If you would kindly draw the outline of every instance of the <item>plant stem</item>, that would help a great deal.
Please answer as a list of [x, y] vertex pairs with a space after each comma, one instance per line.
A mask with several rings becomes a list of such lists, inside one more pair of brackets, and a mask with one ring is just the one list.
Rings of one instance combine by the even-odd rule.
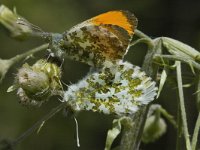
[[56, 107], [54, 108], [47, 114], [41, 119], [38, 121], [30, 128], [21, 135], [15, 140], [11, 143], [12, 147], [14, 147], [21, 142], [33, 132], [41, 126], [41, 124], [45, 124], [43, 123], [45, 122], [52, 117], [62, 109], [65, 107], [66, 107], [66, 103], [64, 102], [62, 103]]
[[123, 135], [121, 141], [121, 143], [120, 150], [138, 150], [139, 148], [141, 136], [140, 136], [143, 131], [143, 129], [145, 122], [148, 110], [148, 109], [146, 106], [142, 108], [133, 116], [130, 116], [131, 120], [131, 126], [128, 127], [124, 126]]
[[[148, 111], [148, 105], [143, 107], [137, 112], [137, 113], [132, 116], [128, 116], [131, 118], [131, 127], [124, 127], [123, 133], [121, 141], [120, 149], [123, 150], [138, 150], [140, 145], [142, 135], [146, 119]], [[145, 57], [144, 62], [142, 67], [143, 69], [147, 74], [148, 75], [154, 78], [156, 74], [156, 70], [157, 71], [153, 65], [153, 57], [155, 53], [159, 53], [160, 51], [160, 40], [153, 41], [146, 35], [141, 32], [142, 31], [137, 30], [136, 33], [140, 38], [148, 38], [152, 41], [153, 45], [152, 46], [148, 45], [149, 47], [148, 51]]]
[[13, 64], [20, 61], [21, 60], [27, 57], [28, 56], [29, 56], [37, 52], [47, 49], [49, 44], [44, 44], [40, 46], [32, 49], [22, 54], [17, 55], [10, 59], [11, 60]]
[[177, 73], [177, 81], [178, 85], [179, 99], [180, 102], [181, 116], [183, 124], [184, 135], [186, 143], [186, 146], [187, 150], [191, 150], [191, 144], [190, 142], [188, 129], [187, 122], [185, 107], [184, 101], [184, 97], [182, 83], [181, 68], [181, 63], [180, 61], [176, 61]]
[[[176, 150], [180, 150], [181, 144], [182, 130], [182, 124], [180, 110], [180, 105], [178, 100], [177, 114], [177, 128], [178, 126], [177, 130], [176, 145]], [[178, 97], [177, 100], [179, 99]]]
[[6, 74], [10, 68], [12, 66], [16, 63], [25, 58], [28, 56], [29, 56], [37, 52], [44, 50], [48, 48], [48, 44], [43, 44], [45, 45], [42, 45], [38, 47], [32, 49], [22, 54], [17, 55], [9, 59], [0, 59], [0, 84], [4, 78]]
[[199, 94], [200, 88], [200, 75], [198, 75], [197, 91], [196, 95], [197, 105], [197, 106], [199, 113], [197, 118], [194, 130], [192, 138], [192, 150], [196, 150], [197, 149], [196, 146], [198, 142], [197, 138], [198, 140], [198, 138], [200, 127], [200, 110], [199, 112], [200, 109], [200, 92]]
[[175, 121], [173, 116], [169, 114], [166, 110], [161, 107], [159, 110], [164, 117], [172, 124], [175, 129], [177, 129], [177, 126], [176, 121]]
[[199, 112], [195, 127], [192, 139], [192, 150], [196, 150], [196, 146], [198, 141], [197, 141], [199, 133], [200, 127], [200, 112]]
[[137, 29], [135, 31], [135, 35], [136, 35], [140, 38], [145, 38], [150, 40], [151, 41], [153, 40], [147, 35], [141, 31]]
[[[192, 141], [192, 150], [196, 150], [197, 149], [196, 146], [198, 142], [197, 140], [198, 138], [200, 127], [200, 110], [196, 121], [196, 122], [193, 134]], [[197, 93], [197, 96], [196, 96], [198, 108], [199, 110], [200, 95], [199, 93]], [[197, 90], [198, 91], [200, 90], [200, 76], [198, 73], [198, 77]]]
[[139, 43], [144, 43], [148, 45], [153, 47], [153, 43], [151, 39], [150, 41], [149, 38], [141, 38], [137, 40], [136, 40], [131, 43], [130, 42], [130, 46], [133, 46]]

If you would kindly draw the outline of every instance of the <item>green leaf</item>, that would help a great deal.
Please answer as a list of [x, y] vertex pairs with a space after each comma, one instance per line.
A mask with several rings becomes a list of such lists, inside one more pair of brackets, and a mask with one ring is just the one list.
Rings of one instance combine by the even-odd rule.
[[129, 129], [130, 125], [130, 118], [128, 117], [120, 117], [122, 118], [115, 119], [113, 120], [113, 124], [112, 129], [108, 130], [106, 141], [105, 149], [103, 150], [110, 150], [113, 142], [121, 132], [122, 126], [122, 125], [128, 127]]
[[165, 67], [162, 72], [159, 86], [158, 91], [157, 97], [155, 98], [158, 98], [159, 97], [165, 83], [167, 78], [167, 72]]
[[153, 115], [147, 118], [144, 129], [142, 137], [142, 141], [145, 143], [148, 143], [153, 142], [158, 139], [166, 132], [167, 126], [164, 120], [164, 119], [159, 116], [158, 117], [156, 113], [155, 115]]
[[121, 131], [121, 118], [117, 119], [114, 119], [113, 121], [113, 125], [112, 129], [109, 130], [107, 134], [106, 143], [105, 150], [110, 150], [113, 142], [120, 133]]
[[12, 92], [18, 88], [18, 86], [17, 85], [13, 85], [11, 86], [7, 89], [8, 94], [10, 92]]
[[164, 46], [165, 47], [166, 47], [170, 54], [171, 53], [173, 55], [179, 56], [183, 57], [187, 59], [188, 58], [193, 58], [191, 59], [200, 61], [200, 53], [195, 49], [188, 45], [177, 40], [172, 39], [167, 37], [162, 37], [162, 42]]
[[193, 65], [191, 61], [188, 61], [188, 65], [189, 65], [191, 70], [194, 75], [196, 75], [195, 72]]

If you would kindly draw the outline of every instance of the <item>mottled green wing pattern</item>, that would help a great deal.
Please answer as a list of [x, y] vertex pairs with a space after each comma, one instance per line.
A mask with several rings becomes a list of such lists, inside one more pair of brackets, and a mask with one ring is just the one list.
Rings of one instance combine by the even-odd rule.
[[155, 82], [151, 80], [151, 78], [146, 75], [140, 68], [129, 63], [120, 61], [116, 64], [109, 67], [104, 67], [100, 72], [96, 72], [88, 75], [82, 80], [79, 83], [69, 86], [68, 91], [65, 92], [64, 100], [67, 101], [69, 106], [75, 111], [87, 110], [95, 112], [101, 112], [105, 114], [110, 114], [123, 115], [132, 114], [136, 112], [142, 105], [145, 105], [152, 101], [156, 95], [157, 87], [155, 87]]
[[105, 25], [97, 26], [93, 25], [89, 25], [79, 28], [70, 30], [67, 32], [63, 34], [64, 40], [65, 41], [62, 47], [65, 51], [67, 56], [72, 59], [74, 60], [83, 62], [92, 66], [98, 67], [102, 67], [103, 66], [108, 62], [113, 62], [113, 63], [122, 59], [126, 52], [130, 41], [130, 37], [128, 34], [128, 32], [121, 28], [117, 26], [111, 25]]

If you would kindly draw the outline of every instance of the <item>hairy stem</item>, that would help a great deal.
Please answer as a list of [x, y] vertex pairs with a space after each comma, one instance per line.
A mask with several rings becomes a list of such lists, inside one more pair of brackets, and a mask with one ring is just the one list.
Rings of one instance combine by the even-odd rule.
[[[200, 112], [199, 112], [196, 122], [196, 123], [193, 134], [192, 139], [192, 150], [196, 150], [197, 149], [196, 146], [198, 142], [198, 139], [197, 141], [200, 129]], [[198, 96], [196, 96], [198, 108], [199, 110], [200, 95], [199, 91], [196, 95]], [[198, 77], [197, 90], [198, 92], [200, 89], [200, 76], [198, 73]]]
[[183, 91], [181, 71], [181, 63], [180, 61], [176, 61], [177, 71], [177, 80], [178, 86], [179, 98], [180, 104], [181, 116], [183, 125], [184, 137], [185, 137], [186, 145], [187, 150], [191, 150], [191, 145], [189, 135], [187, 123], [186, 110], [185, 111], [184, 96]]
[[192, 150], [196, 150], [196, 146], [198, 142], [198, 137], [200, 129], [200, 112], [199, 112], [195, 127], [192, 139]]
[[134, 116], [130, 116], [131, 120], [131, 126], [128, 127], [124, 126], [123, 137], [122, 135], [121, 146], [121, 150], [138, 150], [139, 148], [141, 137], [141, 131], [143, 131], [144, 124], [146, 119], [147, 113], [148, 108], [146, 106], [143, 108], [139, 110]]
[[135, 35], [136, 35], [140, 38], [145, 38], [150, 40], [151, 41], [153, 40], [147, 35], [141, 31], [137, 29], [135, 31]]
[[0, 59], [0, 83], [1, 83], [9, 69], [16, 63], [25, 58], [37, 52], [44, 50], [48, 48], [48, 44], [43, 44], [45, 45], [42, 45], [33, 49], [30, 50], [22, 54], [17, 55], [12, 58], [8, 59]]
[[[182, 123], [181, 119], [180, 108], [179, 102], [178, 100], [177, 114], [177, 131], [176, 135], [177, 133], [176, 142], [176, 150], [181, 150], [180, 147], [181, 149], [181, 144], [182, 130]], [[178, 97], [177, 100], [179, 99]]]
[[40, 46], [32, 49], [22, 54], [17, 55], [14, 57], [10, 59], [13, 63], [13, 64], [20, 61], [21, 60], [27, 57], [28, 56], [29, 56], [37, 52], [47, 49], [49, 44], [44, 44]]
[[[132, 116], [130, 116], [131, 120], [131, 127], [127, 128], [128, 127], [124, 127], [124, 129], [121, 141], [121, 147], [120, 145], [121, 150], [138, 150], [140, 145], [142, 135], [148, 111], [148, 106], [143, 106], [136, 114]], [[151, 44], [148, 45], [149, 47], [148, 51], [145, 57], [144, 62], [142, 67], [145, 72], [150, 76], [154, 78], [156, 74], [156, 70], [154, 66], [153, 65], [153, 57], [155, 53], [160, 53], [160, 40], [154, 41], [149, 38], [148, 36], [141, 32], [142, 31], [137, 30], [136, 33], [137, 36], [141, 38], [143, 38], [150, 39], [151, 43], [153, 43], [153, 45]]]

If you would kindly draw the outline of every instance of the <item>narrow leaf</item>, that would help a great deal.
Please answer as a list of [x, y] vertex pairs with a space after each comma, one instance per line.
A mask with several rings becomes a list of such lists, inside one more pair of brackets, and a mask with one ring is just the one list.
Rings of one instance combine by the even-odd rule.
[[37, 131], [37, 133], [38, 135], [44, 125], [45, 121], [43, 121], [39, 127]]
[[195, 72], [193, 65], [191, 61], [189, 61], [188, 64], [189, 65], [191, 70], [194, 75], [196, 75]]
[[164, 68], [162, 72], [159, 86], [158, 91], [157, 97], [155, 98], [158, 98], [159, 97], [165, 83], [167, 78], [167, 72], [165, 68]]
[[10, 86], [7, 90], [8, 93], [13, 91], [17, 89], [17, 86], [15, 85], [11, 85], [13, 86]]
[[195, 49], [188, 45], [177, 40], [166, 37], [162, 37], [162, 41], [165, 48], [166, 47], [169, 52], [174, 55], [183, 57], [188, 58], [192, 58], [194, 60], [198, 60], [199, 62], [200, 58], [200, 53]]
[[113, 121], [113, 125], [112, 129], [109, 130], [107, 134], [106, 143], [105, 149], [103, 150], [110, 150], [113, 142], [119, 134], [121, 131], [121, 118], [117, 119], [114, 119]]

